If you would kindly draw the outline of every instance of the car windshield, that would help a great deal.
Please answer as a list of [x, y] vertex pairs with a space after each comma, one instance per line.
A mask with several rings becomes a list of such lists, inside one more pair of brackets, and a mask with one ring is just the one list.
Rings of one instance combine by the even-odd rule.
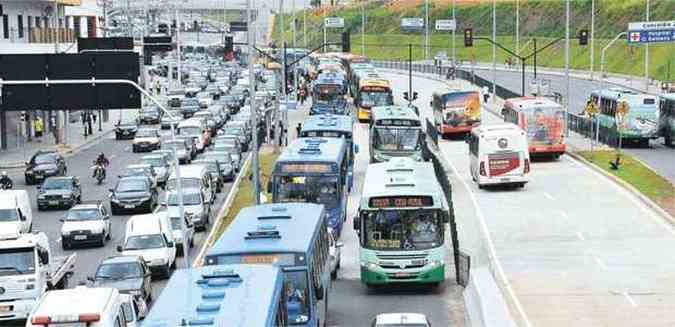
[[180, 217], [171, 217], [170, 220], [172, 230], [181, 230], [183, 229], [183, 225], [181, 222], [181, 221]]
[[15, 209], [0, 209], [0, 222], [12, 222], [17, 221], [19, 220], [17, 210]]
[[337, 182], [338, 176], [277, 176], [275, 178], [277, 186], [276, 191], [275, 202], [303, 202], [323, 204], [329, 209], [336, 207], [339, 200]]
[[[201, 198], [199, 193], [184, 193], [183, 196], [183, 204], [186, 205], [197, 205], [201, 204]], [[167, 201], [167, 205], [172, 206], [178, 206], [179, 204], [179, 198], [177, 194], [175, 193], [169, 193]]]
[[34, 163], [39, 165], [40, 164], [50, 164], [55, 163], [55, 159], [53, 155], [39, 155], [41, 156], [36, 156], [34, 160]]
[[124, 176], [147, 176], [147, 170], [144, 168], [127, 168], [125, 173]]
[[143, 164], [147, 164], [152, 166], [155, 167], [160, 167], [164, 166], [164, 163], [162, 158], [160, 157], [153, 157], [149, 158], [143, 158], [142, 161]]
[[142, 278], [143, 276], [143, 272], [141, 267], [139, 263], [133, 262], [128, 263], [118, 263], [106, 264], [100, 265], [95, 275], [95, 279], [101, 279], [105, 280], [110, 279], [116, 280]]
[[144, 192], [148, 190], [147, 184], [143, 181], [139, 180], [120, 180], [117, 185], [116, 190], [118, 192]]
[[442, 221], [436, 211], [428, 210], [380, 210], [376, 211], [368, 211], [362, 214], [363, 219], [365, 219], [365, 227], [366, 247], [378, 250], [422, 250], [437, 247], [442, 244]]
[[149, 107], [151, 108], [146, 108], [142, 109], [142, 114], [151, 115], [157, 115], [159, 113], [157, 109], [153, 107]]
[[47, 178], [41, 187], [41, 189], [46, 190], [71, 189], [73, 184], [72, 185], [73, 182], [69, 179], [63, 179], [59, 178], [57, 179], [51, 178]]
[[185, 150], [185, 143], [182, 141], [168, 141], [162, 144], [163, 147], [169, 147], [173, 149], [174, 148], [178, 150]]
[[141, 129], [137, 131], [136, 136], [137, 137], [156, 137], [157, 135], [156, 131], [155, 130]]
[[[198, 188], [201, 186], [200, 179], [194, 178], [181, 178], [181, 187], [184, 188]], [[173, 178], [167, 182], [166, 187], [167, 190], [173, 190], [177, 187], [176, 186], [177, 179]]]
[[187, 127], [183, 127], [179, 128], [179, 134], [184, 135], [200, 135], [202, 132], [202, 128], [197, 126], [189, 126]]
[[124, 249], [127, 250], [136, 250], [149, 249], [160, 248], [165, 247], [166, 244], [163, 237], [157, 233], [153, 235], [146, 235], [132, 236], [127, 239]]
[[284, 272], [284, 279], [286, 286], [286, 293], [285, 295], [288, 319], [289, 325], [305, 324], [309, 319], [309, 304], [308, 279], [306, 270], [301, 270], [297, 271], [288, 271]]
[[419, 138], [421, 129], [416, 128], [376, 128], [374, 132], [374, 146], [376, 150], [393, 151], [405, 151], [418, 150], [420, 146]]
[[34, 248], [30, 247], [26, 248], [16, 248], [0, 249], [0, 275], [33, 274], [35, 271], [35, 259]]
[[206, 166], [208, 171], [211, 172], [217, 173], [218, 171], [218, 166], [217, 161], [210, 161], [204, 160], [200, 160], [198, 161], [193, 161], [193, 164], [200, 164]]
[[389, 94], [386, 92], [366, 91], [361, 93], [360, 97], [360, 101], [361, 105], [366, 107], [385, 106], [391, 104], [389, 100]]
[[98, 210], [94, 209], [82, 209], [72, 210], [72, 209], [67, 212], [65, 219], [67, 221], [78, 221], [95, 220], [99, 220], [99, 215]]

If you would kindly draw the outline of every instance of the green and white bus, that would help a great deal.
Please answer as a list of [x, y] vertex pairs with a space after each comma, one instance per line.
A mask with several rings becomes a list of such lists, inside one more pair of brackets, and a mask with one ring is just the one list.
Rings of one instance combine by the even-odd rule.
[[668, 146], [672, 146], [673, 140], [675, 137], [675, 93], [669, 93], [660, 95], [659, 106], [659, 115], [658, 134], [664, 137], [664, 143]]
[[424, 161], [424, 133], [422, 127], [422, 121], [418, 115], [415, 107], [407, 106], [393, 105], [389, 106], [372, 107], [371, 114], [369, 139], [370, 157], [370, 162], [384, 162], [396, 157], [408, 157], [418, 161]]
[[[657, 138], [658, 105], [656, 96], [620, 88], [610, 88], [603, 90], [598, 90], [591, 92], [591, 100], [598, 106], [600, 113], [597, 117], [599, 121], [601, 128], [616, 130], [620, 129], [623, 142], [635, 141], [644, 147], [649, 147], [649, 140]], [[620, 102], [625, 102], [629, 104], [629, 109], [628, 113], [621, 124], [617, 124], [617, 107]]]
[[367, 170], [357, 216], [354, 220], [354, 228], [359, 235], [360, 245], [360, 277], [362, 282], [368, 286], [396, 283], [413, 283], [437, 285], [445, 280], [445, 229], [449, 214], [449, 207], [443, 191], [435, 176], [433, 165], [427, 162], [419, 162], [406, 158], [394, 158], [387, 162], [370, 164]]

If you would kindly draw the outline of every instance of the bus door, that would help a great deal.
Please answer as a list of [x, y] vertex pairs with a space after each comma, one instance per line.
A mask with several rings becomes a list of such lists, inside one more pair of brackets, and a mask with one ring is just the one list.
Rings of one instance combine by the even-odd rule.
[[[291, 324], [306, 324], [311, 321], [317, 321], [317, 307], [318, 301], [316, 293], [317, 292], [312, 281], [312, 271], [307, 269], [307, 266], [295, 266], [291, 267], [282, 267], [284, 274], [285, 296], [288, 320]], [[322, 318], [326, 319], [324, 314]], [[309, 259], [312, 256], [308, 255]]]

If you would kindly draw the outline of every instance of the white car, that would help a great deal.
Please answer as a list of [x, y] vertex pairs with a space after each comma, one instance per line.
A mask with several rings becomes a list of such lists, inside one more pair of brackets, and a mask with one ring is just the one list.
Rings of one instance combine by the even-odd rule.
[[169, 217], [174, 238], [175, 242], [176, 242], [177, 254], [184, 255], [183, 244], [184, 246], [184, 240], [187, 240], [187, 243], [190, 249], [194, 246], [194, 224], [188, 219], [184, 217], [182, 222], [181, 219], [178, 215], [171, 215]]
[[384, 313], [376, 316], [371, 325], [373, 327], [407, 327], [405, 326], [414, 327], [431, 327], [431, 324], [427, 318], [424, 314], [414, 313]]
[[101, 246], [105, 246], [105, 241], [111, 239], [111, 232], [112, 228], [110, 216], [105, 207], [100, 201], [95, 201], [76, 205], [67, 212], [64, 218], [60, 219], [63, 223], [61, 227], [61, 242], [63, 249], [70, 249], [76, 244], [95, 244]]
[[343, 242], [337, 241], [336, 237], [332, 228], [328, 228], [329, 240], [329, 253], [330, 263], [329, 261], [330, 266], [331, 278], [336, 280], [338, 272], [340, 268], [341, 253], [341, 249], [343, 246]]
[[167, 216], [158, 214], [133, 215], [127, 222], [126, 227], [126, 232], [123, 245], [118, 245], [117, 251], [124, 255], [136, 255], [142, 257], [152, 272], [161, 275], [166, 278], [170, 277], [171, 270], [175, 268], [176, 258], [176, 248], [172, 230]]
[[142, 152], [140, 151], [148, 152], [154, 150], [161, 149], [161, 144], [160, 135], [158, 129], [142, 128], [137, 131], [135, 136], [133, 140], [132, 148], [132, 152]]
[[197, 94], [198, 101], [201, 109], [202, 108], [207, 108], [213, 103], [213, 99], [211, 95], [208, 93], [204, 92]]

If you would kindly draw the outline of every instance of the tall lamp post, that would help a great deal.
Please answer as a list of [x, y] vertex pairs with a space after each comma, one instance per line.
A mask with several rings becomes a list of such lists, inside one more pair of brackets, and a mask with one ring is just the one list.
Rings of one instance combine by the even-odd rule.
[[252, 159], [253, 180], [255, 196], [255, 203], [260, 205], [260, 193], [258, 152], [258, 140], [257, 125], [258, 127], [257, 114], [258, 109], [256, 102], [256, 82], [254, 66], [255, 55], [254, 42], [254, 35], [255, 31], [252, 27], [252, 17], [253, 13], [251, 5], [251, 0], [247, 0], [247, 32], [248, 54], [249, 83], [251, 97], [250, 95], [251, 126], [253, 126], [252, 139], [253, 146]]

